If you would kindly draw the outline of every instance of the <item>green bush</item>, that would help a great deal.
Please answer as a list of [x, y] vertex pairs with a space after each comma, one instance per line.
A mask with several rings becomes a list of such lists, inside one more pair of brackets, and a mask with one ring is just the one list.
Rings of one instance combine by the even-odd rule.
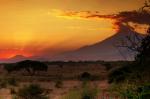
[[97, 97], [99, 90], [96, 88], [89, 88], [89, 86], [87, 86], [81, 89], [74, 89], [69, 91], [69, 93], [68, 93], [63, 97], [61, 98], [64, 99], [97, 99]]
[[84, 88], [81, 94], [81, 99], [96, 99], [98, 93], [98, 89], [96, 88], [89, 88], [88, 86]]
[[16, 95], [14, 95], [13, 94], [12, 99], [18, 99]]
[[124, 66], [119, 68], [118, 68], [110, 72], [108, 78], [108, 82], [111, 83], [116, 82], [114, 83], [119, 83], [125, 81], [127, 77], [128, 77], [131, 72], [129, 67], [128, 66]]
[[96, 99], [97, 93], [94, 88], [93, 90], [89, 90], [82, 93], [82, 99]]
[[143, 93], [140, 95], [140, 99], [150, 99], [150, 93]]
[[38, 85], [32, 84], [31, 85], [24, 87], [20, 89], [19, 90], [17, 94], [17, 95], [19, 98], [20, 99], [20, 98], [23, 99], [48, 99], [47, 94], [45, 94], [44, 90]]
[[143, 85], [143, 86], [138, 88], [138, 93], [139, 91], [140, 97], [142, 99], [150, 99], [150, 84], [145, 84], [147, 85]]
[[120, 93], [123, 99], [127, 99], [125, 98], [130, 99], [138, 99], [138, 97], [136, 93], [132, 90], [130, 89], [129, 91], [128, 89]]
[[63, 99], [81, 99], [81, 93], [79, 89], [71, 89], [73, 90], [69, 90], [69, 92], [65, 95], [61, 98]]
[[122, 90], [120, 91], [120, 95], [121, 95], [123, 99], [127, 99], [125, 98], [130, 99], [150, 99], [150, 85], [141, 85], [143, 86], [138, 86], [130, 87], [124, 90]]

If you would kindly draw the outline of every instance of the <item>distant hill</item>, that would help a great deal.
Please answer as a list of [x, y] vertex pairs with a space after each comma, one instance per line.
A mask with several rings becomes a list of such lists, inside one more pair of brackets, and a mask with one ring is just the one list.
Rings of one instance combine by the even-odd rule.
[[10, 58], [4, 59], [0, 59], [0, 63], [13, 63], [25, 60], [35, 60], [44, 61], [48, 61], [50, 59], [46, 59], [40, 56], [36, 56], [26, 57], [22, 55], [17, 55], [15, 56]]
[[[93, 60], [93, 61], [96, 60], [114, 61], [117, 60], [133, 60], [134, 56], [134, 54], [126, 48], [119, 48], [115, 46], [123, 40], [121, 39], [125, 39], [126, 36], [133, 36], [135, 33], [125, 26], [122, 26], [119, 32], [114, 35], [113, 36], [108, 38], [103, 41], [97, 43], [93, 45], [86, 46], [74, 51], [67, 52], [52, 58], [52, 60], [67, 60], [65, 61], [69, 60], [76, 61], [82, 60], [84, 61]], [[140, 35], [139, 33], [138, 35]]]
[[22, 55], [16, 55], [16, 56], [6, 59], [0, 59], [0, 62], [3, 63], [11, 63], [20, 61], [29, 59], [29, 58]]

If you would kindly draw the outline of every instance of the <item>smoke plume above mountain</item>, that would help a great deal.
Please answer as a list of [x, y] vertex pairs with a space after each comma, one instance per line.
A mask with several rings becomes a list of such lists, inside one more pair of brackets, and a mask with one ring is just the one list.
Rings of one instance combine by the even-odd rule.
[[102, 14], [98, 11], [93, 12], [91, 11], [65, 11], [57, 10], [53, 10], [53, 13], [59, 17], [80, 19], [80, 18], [85, 19], [107, 19], [114, 20], [114, 24], [118, 26], [119, 30], [120, 29], [120, 25], [124, 23], [124, 24], [128, 24], [130, 22], [137, 24], [144, 24], [149, 25], [150, 23], [150, 14], [149, 12], [145, 10], [146, 11], [124, 11], [117, 14], [104, 15]]

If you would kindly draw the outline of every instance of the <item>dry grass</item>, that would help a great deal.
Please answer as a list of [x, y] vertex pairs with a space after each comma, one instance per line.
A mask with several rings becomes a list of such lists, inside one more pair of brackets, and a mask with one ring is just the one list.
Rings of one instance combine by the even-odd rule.
[[[17, 87], [18, 88], [19, 88], [26, 85], [33, 83], [39, 84], [41, 87], [49, 92], [50, 99], [61, 99], [61, 97], [65, 95], [73, 89], [78, 88], [80, 89], [82, 86], [82, 80], [81, 82], [78, 78], [83, 72], [87, 72], [91, 74], [92, 75], [100, 77], [101, 78], [95, 81], [92, 81], [88, 84], [92, 87], [93, 86], [98, 88], [102, 90], [105, 90], [108, 86], [106, 79], [107, 79], [107, 72], [105, 68], [106, 67], [102, 65], [97, 63], [92, 63], [94, 64], [80, 64], [74, 65], [66, 64], [61, 67], [58, 65], [49, 65], [48, 71], [46, 72], [40, 72], [38, 73], [34, 76], [29, 76], [26, 71], [14, 72], [8, 75], [1, 67], [1, 76], [2, 78], [6, 78], [15, 77], [15, 78], [19, 83]], [[8, 98], [3, 98], [7, 96], [9, 98], [7, 99], [11, 99], [11, 95], [8, 88], [6, 88], [1, 90], [0, 91], [0, 97], [2, 97], [2, 99], [6, 99]], [[62, 88], [56, 88], [55, 86], [56, 80], [61, 79], [63, 83]]]

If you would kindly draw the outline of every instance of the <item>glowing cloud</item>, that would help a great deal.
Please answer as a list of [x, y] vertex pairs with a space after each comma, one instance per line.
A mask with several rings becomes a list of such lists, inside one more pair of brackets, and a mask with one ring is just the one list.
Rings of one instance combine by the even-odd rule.
[[[107, 15], [103, 15], [99, 12], [97, 11], [93, 12], [89, 11], [64, 11], [56, 9], [53, 9], [51, 13], [52, 14], [58, 16], [56, 17], [60, 17], [70, 19], [97, 19], [101, 20], [103, 19], [114, 20], [112, 21], [114, 25], [115, 30], [116, 29], [120, 29], [119, 28], [120, 25], [125, 23], [126, 24], [130, 23], [131, 21], [133, 24], [140, 24], [144, 25], [145, 24], [147, 25], [142, 28], [148, 27], [146, 26], [150, 24], [150, 15], [148, 11], [141, 11], [143, 12], [137, 11], [129, 11], [123, 12], [116, 14]], [[127, 26], [131, 26], [137, 30], [135, 26], [136, 25], [132, 26], [134, 25], [129, 25]]]

